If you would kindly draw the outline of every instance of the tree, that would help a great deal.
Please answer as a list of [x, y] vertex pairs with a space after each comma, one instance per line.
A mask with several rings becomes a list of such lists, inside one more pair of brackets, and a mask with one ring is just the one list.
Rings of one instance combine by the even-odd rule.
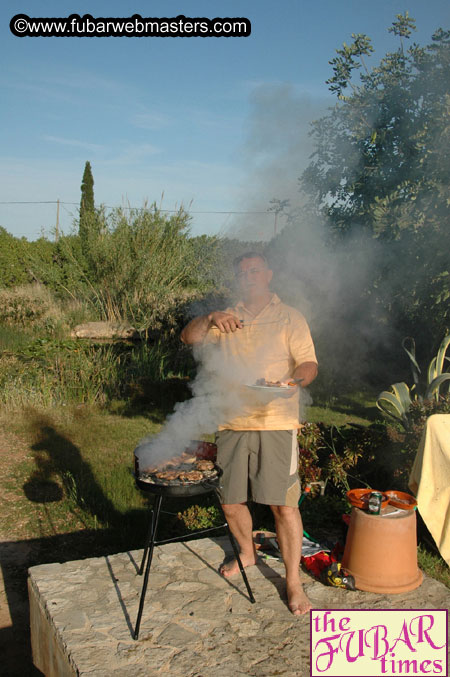
[[344, 44], [332, 61], [333, 75], [327, 82], [339, 101], [328, 115], [314, 123], [313, 131], [316, 147], [311, 163], [301, 178], [301, 185], [309, 194], [316, 209], [327, 217], [334, 238], [341, 240], [363, 232], [383, 244], [376, 278], [372, 290], [399, 326], [417, 336], [416, 322], [427, 339], [443, 331], [450, 321], [450, 257], [448, 253], [449, 223], [449, 203], [447, 197], [449, 175], [447, 153], [450, 131], [449, 54], [450, 32], [438, 29], [432, 37], [432, 43], [422, 48], [414, 43], [406, 50], [405, 45], [415, 27], [415, 22], [407, 13], [397, 16], [389, 31], [398, 37], [400, 45], [396, 51], [385, 55], [377, 66], [369, 69], [367, 59], [373, 51], [370, 39], [365, 35], [353, 34], [351, 45]]
[[94, 232], [99, 230], [95, 227], [97, 221], [96, 216], [94, 198], [94, 182], [90, 162], [86, 161], [81, 186], [81, 194], [79, 216], [79, 234], [81, 241], [83, 255], [88, 256], [90, 240]]
[[19, 239], [6, 231], [6, 229], [0, 226], [0, 288], [5, 287], [12, 287], [30, 282], [31, 278], [27, 270], [26, 262], [27, 258], [26, 253], [26, 243], [25, 238]]

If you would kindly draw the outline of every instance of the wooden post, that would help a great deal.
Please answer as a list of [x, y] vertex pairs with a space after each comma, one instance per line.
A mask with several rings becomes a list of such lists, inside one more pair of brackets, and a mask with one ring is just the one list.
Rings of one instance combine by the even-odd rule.
[[55, 241], [57, 242], [59, 238], [59, 212], [60, 202], [58, 197], [57, 202], [56, 222], [55, 231]]

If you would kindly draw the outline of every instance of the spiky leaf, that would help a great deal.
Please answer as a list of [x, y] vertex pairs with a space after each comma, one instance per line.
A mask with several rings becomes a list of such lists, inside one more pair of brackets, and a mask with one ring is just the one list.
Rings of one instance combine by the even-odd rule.
[[442, 341], [439, 347], [436, 357], [436, 375], [438, 376], [443, 373], [444, 363], [446, 357], [446, 353], [450, 345], [450, 334], [448, 334]]
[[402, 423], [406, 428], [408, 425], [408, 421], [407, 414], [412, 403], [411, 392], [407, 385], [404, 383], [396, 383], [391, 386], [393, 392], [384, 391], [378, 396], [376, 404], [378, 408], [386, 414]]
[[439, 390], [441, 385], [446, 381], [450, 381], [450, 373], [444, 373], [446, 374], [441, 374], [432, 380], [428, 387], [425, 395], [425, 399], [431, 399], [434, 395], [438, 401], [439, 397]]

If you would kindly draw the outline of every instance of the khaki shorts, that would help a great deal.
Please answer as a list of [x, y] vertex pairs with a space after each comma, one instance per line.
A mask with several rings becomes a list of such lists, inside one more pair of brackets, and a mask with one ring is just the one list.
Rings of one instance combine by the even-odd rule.
[[249, 500], [264, 504], [297, 507], [300, 497], [300, 486], [298, 474], [298, 453], [297, 430], [281, 431], [245, 431], [223, 430], [216, 434], [217, 454], [217, 464], [222, 470], [219, 494], [223, 504], [243, 503]]

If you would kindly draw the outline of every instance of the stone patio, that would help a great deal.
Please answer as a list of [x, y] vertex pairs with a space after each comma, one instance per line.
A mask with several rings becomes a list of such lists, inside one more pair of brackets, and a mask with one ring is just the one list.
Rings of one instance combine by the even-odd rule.
[[[218, 568], [230, 548], [228, 538], [206, 539], [163, 545], [155, 548], [139, 639], [135, 642], [133, 635], [143, 577], [136, 575], [143, 551], [127, 552], [105, 557], [36, 566], [29, 569], [29, 587], [33, 662], [48, 677], [84, 676], [109, 677], [168, 675], [172, 677], [211, 677], [219, 673], [221, 677], [264, 676], [306, 677], [309, 673], [309, 616], [293, 617], [286, 606], [282, 576], [284, 568], [279, 561], [271, 559], [247, 570], [257, 604], [250, 604], [241, 576], [226, 581], [218, 573]], [[428, 576], [417, 590], [398, 595], [384, 595], [327, 587], [305, 575], [305, 588], [315, 608], [450, 608], [450, 590]]]

